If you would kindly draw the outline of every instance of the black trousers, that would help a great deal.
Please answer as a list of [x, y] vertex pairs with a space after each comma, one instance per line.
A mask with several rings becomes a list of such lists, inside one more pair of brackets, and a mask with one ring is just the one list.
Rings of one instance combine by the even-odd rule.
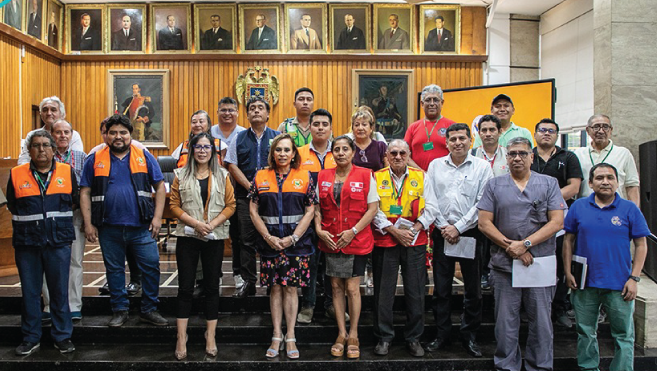
[[176, 247], [176, 255], [179, 278], [179, 287], [177, 299], [177, 318], [189, 318], [191, 312], [195, 278], [197, 265], [200, 257], [203, 270], [203, 279], [202, 283], [205, 293], [205, 314], [206, 320], [216, 320], [218, 316], [219, 292], [219, 273], [223, 260], [224, 244], [224, 240], [218, 240], [202, 241], [198, 239], [190, 237], [178, 237]]
[[562, 312], [570, 309], [570, 303], [568, 299], [568, 288], [565, 282], [565, 275], [562, 255], [563, 247], [564, 235], [556, 238], [556, 247], [557, 269], [557, 282], [555, 295], [553, 301], [553, 307], [554, 309], [553, 314], [562, 314], [556, 312]]
[[375, 246], [372, 255], [374, 290], [374, 335], [382, 341], [392, 342], [395, 334], [393, 324], [393, 308], [399, 268], [401, 265], [406, 309], [406, 320], [404, 332], [404, 337], [407, 342], [419, 341], [424, 329], [424, 306], [426, 275], [425, 259], [426, 249], [424, 245], [405, 247], [401, 245], [386, 248]]
[[451, 326], [451, 301], [454, 272], [456, 261], [460, 264], [461, 271], [463, 278], [465, 291], [463, 303], [464, 307], [460, 329], [461, 337], [463, 341], [475, 340], [476, 334], [481, 324], [482, 310], [482, 297], [480, 284], [481, 268], [480, 256], [482, 236], [480, 232], [475, 228], [467, 231], [460, 236], [465, 237], [473, 237], [477, 239], [477, 246], [474, 259], [468, 259], [448, 257], [444, 253], [444, 240], [440, 233], [440, 229], [435, 228], [432, 237], [434, 242], [433, 263], [434, 290], [432, 304], [437, 330], [437, 338], [446, 340], [450, 338]]
[[240, 273], [241, 260], [240, 257], [242, 242], [240, 236], [240, 228], [239, 217], [236, 211], [229, 220], [230, 221], [229, 232], [231, 240], [232, 258], [232, 269], [233, 275], [239, 275]]
[[237, 205], [236, 205], [240, 228], [240, 238], [241, 242], [240, 253], [240, 274], [244, 281], [255, 284], [257, 279], [256, 274], [256, 249], [255, 242], [258, 237], [258, 233], [251, 219], [249, 210], [250, 200], [246, 198], [238, 198], [236, 201]]

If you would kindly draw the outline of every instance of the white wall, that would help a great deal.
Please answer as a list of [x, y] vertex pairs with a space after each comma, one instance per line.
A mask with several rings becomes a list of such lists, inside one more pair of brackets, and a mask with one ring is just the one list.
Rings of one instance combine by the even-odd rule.
[[540, 70], [540, 79], [556, 78], [557, 100], [555, 108], [555, 120], [564, 132], [574, 127], [583, 128], [587, 120], [594, 113], [593, 48], [593, 0], [567, 0], [541, 15], [540, 30], [541, 43]]
[[491, 25], [488, 30], [488, 53], [489, 57], [486, 70], [484, 77], [484, 85], [504, 84], [509, 83], [510, 79], [510, 14], [501, 14], [495, 13]]

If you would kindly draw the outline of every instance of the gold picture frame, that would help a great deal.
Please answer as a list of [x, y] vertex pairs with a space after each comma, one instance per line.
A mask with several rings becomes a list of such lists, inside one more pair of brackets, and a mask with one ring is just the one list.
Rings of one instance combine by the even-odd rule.
[[[420, 43], [420, 53], [425, 54], [460, 54], [461, 32], [461, 5], [421, 5], [419, 17], [420, 19], [419, 35]], [[438, 40], [438, 27], [441, 27], [441, 36]]]
[[[223, 54], [230, 54], [235, 53], [237, 44], [237, 13], [235, 4], [194, 4], [194, 49], [196, 53]], [[220, 26], [215, 35], [211, 32], [213, 15], [219, 15]], [[229, 34], [229, 39], [225, 36]]]
[[[176, 53], [187, 54], [191, 52], [193, 26], [191, 20], [191, 3], [160, 3], [150, 5], [150, 14], [151, 50], [153, 54], [167, 54]], [[171, 28], [172, 32], [167, 31], [169, 16], [173, 16], [175, 20], [175, 24]], [[161, 10], [167, 10], [162, 13]]]
[[[25, 3], [21, 0], [11, 0], [10, 2], [0, 9], [2, 17], [2, 23], [19, 31], [25, 33]], [[17, 6], [15, 12], [13, 7], [13, 6]], [[10, 10], [9, 7], [12, 7]]]
[[284, 7], [285, 11], [285, 24], [284, 28], [285, 38], [286, 52], [293, 54], [325, 54], [327, 49], [328, 34], [327, 29], [328, 18], [327, 17], [327, 8], [326, 4], [320, 3], [286, 3]]
[[[388, 70], [374, 69], [353, 69], [352, 74], [352, 83], [351, 102], [354, 109], [362, 105], [366, 105], [373, 109], [376, 119], [376, 130], [382, 133], [387, 140], [396, 139], [403, 139], [407, 128], [414, 121], [415, 113], [415, 102], [417, 94], [415, 90], [415, 70], [411, 69]], [[378, 114], [385, 111], [385, 115]]]
[[[166, 69], [108, 69], [107, 74], [107, 102], [108, 116], [117, 112], [128, 116], [135, 127], [133, 131], [132, 138], [141, 142], [149, 149], [168, 149], [170, 137], [169, 104], [169, 97], [170, 71]], [[133, 104], [134, 99], [140, 99], [137, 103]]]
[[[283, 23], [281, 16], [281, 7], [277, 4], [272, 5], [254, 4], [238, 4], [239, 20], [240, 49], [242, 53], [255, 54], [277, 54], [282, 52], [284, 38], [280, 37]], [[263, 27], [263, 31], [257, 37], [258, 28], [256, 21], [261, 15], [265, 15], [266, 21]]]
[[[63, 49], [63, 35], [64, 31], [63, 27], [64, 21], [64, 6], [59, 0], [48, 0], [46, 25], [45, 32], [45, 38], [44, 43], [54, 49], [60, 51]], [[52, 18], [53, 12], [55, 19], [52, 23]], [[54, 27], [51, 29], [51, 24]]]
[[[331, 41], [330, 48], [331, 53], [371, 53], [372, 48], [371, 37], [371, 6], [368, 4], [329, 4], [329, 13], [330, 37]], [[350, 15], [353, 20], [351, 34], [348, 35], [346, 20], [346, 15]], [[361, 42], [365, 43], [363, 48], [358, 48], [359, 44], [362, 46]], [[362, 34], [363, 40], [360, 40]]]
[[[103, 54], [105, 51], [105, 29], [104, 25], [106, 6], [94, 4], [76, 4], [76, 5], [66, 5], [66, 30], [67, 34], [66, 51], [72, 54]], [[83, 36], [82, 32], [83, 28], [82, 23], [87, 15], [89, 18], [89, 25], [88, 29]]]
[[[24, 31], [26, 35], [30, 36], [43, 43], [45, 31], [45, 11], [47, 8], [47, 0], [29, 0], [24, 3]], [[36, 17], [31, 17], [33, 9], [33, 1], [37, 1]]]
[[[108, 54], [142, 54], [146, 53], [147, 45], [147, 8], [146, 4], [122, 3], [124, 4], [108, 4], [106, 14], [106, 42]], [[126, 15], [130, 20], [130, 25], [127, 37], [123, 35], [123, 19]]]
[[[416, 20], [414, 10], [414, 6], [409, 4], [374, 4], [373, 22], [373, 32], [374, 36], [373, 43], [373, 49], [375, 53], [414, 53], [416, 42]], [[391, 19], [393, 15], [397, 15], [398, 23], [393, 33]]]

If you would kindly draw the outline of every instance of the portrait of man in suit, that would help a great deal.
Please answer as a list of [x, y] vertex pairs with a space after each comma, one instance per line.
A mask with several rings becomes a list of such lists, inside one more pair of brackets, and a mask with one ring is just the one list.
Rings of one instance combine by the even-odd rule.
[[111, 33], [111, 50], [116, 51], [142, 51], [142, 34], [141, 29], [136, 29], [133, 25], [133, 18], [125, 12], [121, 16], [121, 28]]
[[379, 39], [378, 49], [391, 49], [395, 50], [410, 49], [410, 40], [408, 32], [399, 27], [399, 15], [394, 13], [389, 15], [388, 20], [390, 27], [383, 32]]
[[162, 28], [158, 31], [158, 37], [157, 50], [185, 50], [185, 42], [181, 28], [176, 27], [176, 19], [174, 15], [167, 15], [166, 20], [166, 27]]
[[28, 13], [28, 20], [27, 33], [32, 36], [38, 39], [42, 39], [42, 0], [32, 0], [29, 2]]
[[344, 20], [346, 27], [341, 31], [337, 42], [336, 49], [345, 50], [351, 50], [366, 49], [366, 40], [365, 36], [363, 32], [359, 27], [355, 26], [355, 17], [351, 14], [345, 14]]
[[435, 19], [436, 28], [430, 30], [425, 42], [424, 51], [455, 51], [454, 38], [451, 31], [445, 28], [444, 27], [445, 20], [442, 15], [438, 15]]
[[88, 11], [80, 10], [81, 14], [79, 18], [79, 24], [71, 26], [71, 50], [78, 51], [102, 51], [101, 29], [100, 24], [101, 20], [99, 19], [92, 18], [92, 14], [95, 16], [97, 14], [99, 18], [102, 18], [102, 14], [100, 10], [96, 10], [93, 14], [92, 10]]
[[49, 46], [55, 49], [59, 49], [59, 31], [58, 27], [57, 14], [55, 10], [50, 10], [50, 15], [48, 27], [47, 32], [47, 41]]
[[229, 50], [233, 49], [233, 41], [231, 32], [222, 27], [221, 16], [217, 14], [210, 15], [211, 27], [204, 32], [201, 41], [201, 50]]
[[4, 23], [10, 26], [19, 30], [22, 30], [22, 2], [19, 0], [11, 0], [4, 8]]
[[321, 41], [316, 31], [310, 27], [312, 20], [311, 16], [308, 14], [303, 14], [300, 19], [301, 28], [294, 30], [290, 40], [290, 49], [295, 50], [301, 50], [322, 49]]
[[275, 30], [267, 26], [267, 19], [265, 14], [260, 13], [255, 18], [256, 27], [252, 31], [249, 39], [246, 45], [246, 50], [268, 50], [272, 49], [274, 50], [278, 49], [278, 44], [277, 35]]

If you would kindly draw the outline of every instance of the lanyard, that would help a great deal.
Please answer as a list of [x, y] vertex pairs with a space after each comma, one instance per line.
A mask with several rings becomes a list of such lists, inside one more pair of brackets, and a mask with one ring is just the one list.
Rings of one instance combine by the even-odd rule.
[[49, 171], [48, 176], [46, 180], [45, 185], [41, 179], [41, 177], [38, 172], [34, 171], [33, 174], [37, 181], [41, 187], [43, 192], [45, 192], [50, 182], [53, 171]]
[[556, 147], [555, 147], [548, 158], [548, 160], [543, 162], [545, 162], [545, 164], [541, 170], [540, 166], [540, 162], [542, 159], [538, 153], [537, 151], [535, 158], [534, 159], [537, 163], [537, 168], [539, 173], [542, 175], [547, 167], [549, 161], [556, 152]]
[[431, 136], [438, 123], [440, 120], [440, 118], [438, 118], [432, 128], [431, 131], [428, 131], [426, 124], [426, 119], [423, 119], [424, 126], [425, 132], [427, 136], [427, 142], [431, 142], [430, 136]]
[[395, 183], [395, 178], [391, 170], [390, 169], [391, 179], [391, 180], [393, 184], [393, 199], [395, 199], [396, 200], [398, 205], [401, 205], [401, 200], [403, 193], [403, 189], [407, 175], [408, 174], [404, 174], [404, 176], [401, 181], [401, 187], [398, 192], [397, 190], [397, 186]]
[[[76, 157], [72, 156], [72, 150], [69, 150], [65, 158], [62, 159], [62, 157], [59, 153], [59, 152], [56, 153], [57, 159], [61, 161], [58, 162], [68, 164], [73, 168], [75, 169], [75, 158]], [[69, 159], [71, 160], [69, 164]]]
[[[613, 143], [608, 153], [607, 154], [600, 163], [604, 163], [605, 161], [611, 153], [614, 147], [613, 148]], [[591, 151], [589, 151], [589, 154], [590, 160], [593, 166], [595, 166], [596, 165], [593, 160], [591, 155]]]
[[482, 146], [482, 150], [484, 157], [489, 163], [491, 167], [492, 168], [493, 168], [496, 157], [498, 153], [499, 147], [496, 151], [494, 156], [490, 160], [484, 148]]

